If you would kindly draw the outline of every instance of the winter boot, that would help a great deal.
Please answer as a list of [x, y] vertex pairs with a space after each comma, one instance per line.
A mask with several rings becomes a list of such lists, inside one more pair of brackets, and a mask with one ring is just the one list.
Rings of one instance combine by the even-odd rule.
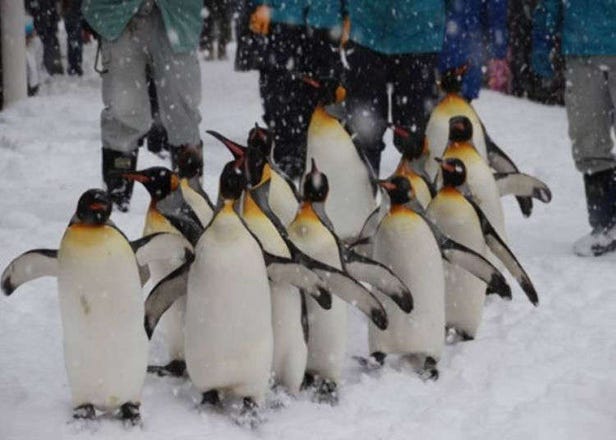
[[589, 220], [592, 231], [579, 239], [574, 244], [574, 252], [579, 256], [598, 256], [616, 250], [616, 169], [611, 169], [591, 174], [584, 174], [584, 180]]
[[147, 135], [147, 147], [149, 151], [160, 156], [162, 156], [167, 151], [171, 149], [168, 143], [168, 138], [166, 129], [162, 125], [158, 123], [153, 123]]
[[127, 180], [122, 177], [122, 173], [131, 172], [136, 170], [138, 149], [130, 153], [126, 153], [120, 152], [106, 148], [102, 148], [102, 171], [103, 179], [109, 194], [116, 208], [122, 212], [127, 212], [129, 207], [130, 201], [132, 195], [134, 182]]

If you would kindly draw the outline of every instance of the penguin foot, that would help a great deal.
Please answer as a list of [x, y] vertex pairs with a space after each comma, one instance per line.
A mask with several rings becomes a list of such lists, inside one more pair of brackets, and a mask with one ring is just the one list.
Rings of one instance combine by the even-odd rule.
[[363, 368], [368, 371], [372, 371], [380, 369], [384, 364], [387, 355], [382, 352], [378, 351], [373, 353], [368, 357], [356, 356], [352, 356], [359, 364]]
[[202, 394], [202, 395], [201, 405], [210, 405], [214, 407], [217, 407], [221, 405], [221, 401], [220, 396], [217, 390], [214, 389], [206, 392]]
[[123, 421], [127, 424], [134, 426], [141, 424], [140, 407], [140, 403], [126, 402], [120, 408], [120, 416]]
[[76, 419], [90, 419], [88, 420], [94, 419], [96, 415], [94, 406], [91, 404], [84, 404], [79, 406], [78, 406], [73, 409], [73, 418]]
[[437, 364], [436, 360], [428, 355], [425, 360], [423, 368], [419, 373], [421, 378], [426, 381], [431, 380], [436, 381], [439, 377], [439, 372], [437, 368], [436, 369]]
[[321, 403], [329, 404], [332, 406], [336, 406], [339, 400], [338, 398], [337, 385], [334, 381], [327, 379], [322, 379], [322, 380], [316, 391], [315, 396], [316, 402]]
[[233, 421], [239, 426], [248, 427], [251, 429], [256, 429], [264, 420], [261, 416], [258, 410], [258, 406], [252, 397], [244, 397], [242, 404], [241, 410], [237, 416], [233, 417]]
[[310, 388], [312, 388], [315, 384], [315, 376], [311, 373], [305, 372], [303, 380], [300, 389], [303, 390]]
[[474, 336], [471, 336], [467, 333], [461, 330], [456, 329], [452, 327], [447, 330], [446, 340], [447, 344], [455, 344], [462, 341], [463, 342], [470, 341], [474, 340]]
[[185, 375], [186, 369], [186, 365], [185, 361], [181, 360], [173, 360], [164, 366], [150, 365], [147, 368], [148, 373], [156, 374], [160, 377], [170, 376], [175, 377], [181, 377]]

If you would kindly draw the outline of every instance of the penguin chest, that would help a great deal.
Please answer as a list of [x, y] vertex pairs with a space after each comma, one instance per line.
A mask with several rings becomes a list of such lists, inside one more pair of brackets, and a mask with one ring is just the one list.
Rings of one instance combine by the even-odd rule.
[[307, 154], [307, 164], [314, 157], [318, 166], [328, 177], [330, 189], [326, 204], [326, 209], [338, 235], [342, 239], [357, 236], [361, 230], [363, 223], [375, 207], [375, 201], [369, 173], [367, 166], [360, 157], [349, 135], [339, 123], [334, 120], [327, 123], [315, 123], [314, 118], [308, 131]]
[[422, 177], [415, 174], [407, 177], [410, 182], [416, 197], [422, 207], [426, 209], [430, 202], [432, 198], [430, 191], [427, 184]]
[[264, 250], [274, 255], [286, 257], [290, 257], [289, 251], [278, 231], [272, 223], [260, 210], [258, 213], [246, 212], [243, 215], [243, 219], [250, 230], [258, 239], [263, 247]]
[[95, 227], [74, 224], [68, 228], [63, 238], [58, 255], [59, 271], [58, 276], [59, 296], [64, 334], [65, 361], [75, 403], [91, 403], [103, 409], [114, 408], [128, 401], [139, 401], [147, 360], [147, 339], [143, 326], [144, 308], [138, 271], [135, 256], [128, 242], [118, 231], [109, 226]]
[[275, 215], [279, 218], [285, 227], [289, 225], [294, 218], [298, 207], [298, 203], [294, 193], [287, 182], [279, 175], [275, 172], [271, 172], [271, 182], [268, 200], [270, 206]]
[[416, 214], [409, 210], [387, 215], [376, 234], [374, 252], [375, 258], [392, 269], [411, 290], [414, 300], [414, 310], [409, 314], [404, 314], [388, 298], [380, 297], [386, 309], [390, 322], [388, 329], [382, 332], [371, 324], [369, 336], [370, 351], [382, 351], [386, 353], [408, 353], [425, 354], [439, 358], [442, 351], [444, 341], [443, 332], [445, 322], [444, 311], [444, 272], [439, 247], [428, 225]]
[[266, 388], [272, 361], [273, 339], [272, 333], [270, 291], [265, 265], [260, 246], [241, 222], [235, 213], [223, 211], [217, 215], [197, 244], [194, 261], [189, 272], [188, 282], [186, 324], [186, 357], [188, 372], [195, 385], [202, 391], [213, 389], [226, 389], [238, 395], [260, 397]]

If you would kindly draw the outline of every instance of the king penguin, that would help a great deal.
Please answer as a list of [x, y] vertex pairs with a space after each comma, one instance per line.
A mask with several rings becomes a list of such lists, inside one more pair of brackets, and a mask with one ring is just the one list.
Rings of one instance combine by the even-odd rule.
[[[465, 163], [458, 158], [449, 157], [442, 160], [443, 187], [428, 207], [428, 214], [445, 233], [476, 251], [485, 255], [488, 248], [494, 256], [500, 260], [517, 281], [533, 305], [538, 305], [538, 295], [529, 277], [481, 208], [467, 192], [467, 173]], [[447, 319], [449, 326], [454, 328], [466, 339], [475, 337], [480, 322], [484, 297], [481, 291], [484, 287], [480, 283], [470, 279], [450, 265], [448, 274]]]
[[[77, 210], [64, 234], [58, 250], [46, 249], [31, 250], [14, 259], [2, 274], [2, 290], [8, 296], [23, 283], [44, 276], [57, 276], [63, 331], [65, 363], [72, 395], [75, 418], [94, 418], [96, 409], [107, 411], [119, 410], [122, 418], [135, 424], [140, 422], [141, 390], [145, 376], [147, 363], [148, 341], [143, 324], [144, 310], [139, 267], [146, 265], [154, 259], [174, 259], [188, 250], [183, 239], [166, 234], [150, 235], [131, 244], [109, 219], [112, 205], [107, 193], [101, 190], [92, 189], [83, 193], [78, 202]], [[159, 286], [163, 286], [168, 279], [164, 279]]]
[[250, 416], [256, 414], [256, 409], [264, 400], [271, 373], [273, 350], [273, 335], [271, 319], [271, 298], [268, 277], [261, 247], [234, 209], [234, 205], [239, 198], [246, 184], [245, 176], [242, 170], [242, 160], [227, 163], [220, 177], [220, 204], [212, 220], [204, 231], [195, 248], [195, 260], [190, 269], [188, 276], [185, 350], [188, 373], [196, 388], [203, 393], [203, 403], [219, 404], [221, 392], [243, 399], [242, 412]]
[[313, 158], [321, 165], [323, 173], [330, 178], [330, 191], [325, 208], [338, 236], [344, 241], [354, 238], [359, 234], [364, 222], [376, 206], [374, 178], [374, 173], [363, 152], [354, 145], [350, 135], [336, 117], [332, 116], [325, 107], [329, 104], [339, 103], [344, 100], [345, 92], [342, 87], [335, 88], [335, 83], [310, 79], [307, 83], [312, 85], [318, 97], [318, 103], [311, 117], [307, 135], [307, 170]]

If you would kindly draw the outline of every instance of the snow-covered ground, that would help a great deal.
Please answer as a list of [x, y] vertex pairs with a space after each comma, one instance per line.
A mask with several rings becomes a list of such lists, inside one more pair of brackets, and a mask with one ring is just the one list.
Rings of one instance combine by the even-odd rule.
[[[126, 429], [117, 421], [107, 419], [85, 424], [71, 422], [71, 400], [63, 361], [61, 327], [55, 279], [42, 279], [24, 286], [12, 296], [0, 298], [0, 440], [76, 438], [143, 439], [243, 438], [282, 439], [554, 439], [613, 438], [616, 433], [616, 270], [616, 256], [581, 260], [571, 254], [571, 242], [587, 230], [581, 177], [574, 170], [570, 156], [565, 110], [484, 91], [476, 106], [492, 136], [523, 170], [547, 181], [555, 195], [551, 205], [536, 204], [531, 219], [523, 219], [513, 199], [504, 200], [510, 244], [535, 283], [542, 303], [535, 309], [512, 280], [513, 302], [489, 298], [483, 323], [476, 341], [447, 346], [440, 365], [441, 377], [437, 382], [423, 382], [406, 366], [394, 363], [373, 374], [362, 373], [349, 356], [363, 354], [367, 350], [365, 320], [355, 312], [349, 326], [349, 353], [338, 407], [313, 404], [306, 394], [280, 408], [265, 410], [266, 421], [255, 432], [236, 426], [226, 416], [196, 409], [199, 396], [187, 380], [147, 377], [143, 394], [143, 428]], [[0, 113], [0, 270], [22, 251], [39, 247], [56, 248], [80, 194], [87, 188], [100, 186], [100, 81], [93, 72], [81, 79], [57, 78], [42, 87], [41, 94]], [[203, 77], [202, 129], [215, 129], [241, 142], [261, 114], [256, 73], [233, 73], [231, 62], [202, 63]], [[204, 187], [215, 198], [219, 170], [231, 155], [210, 137], [204, 134], [206, 168]], [[137, 185], [130, 214], [113, 213], [112, 218], [132, 239], [140, 237], [148, 195]], [[398, 158], [391, 146], [384, 155], [384, 174], [393, 169]], [[164, 162], [143, 149], [139, 161], [140, 168]], [[163, 361], [163, 350], [155, 338], [151, 354], [152, 360]]]

